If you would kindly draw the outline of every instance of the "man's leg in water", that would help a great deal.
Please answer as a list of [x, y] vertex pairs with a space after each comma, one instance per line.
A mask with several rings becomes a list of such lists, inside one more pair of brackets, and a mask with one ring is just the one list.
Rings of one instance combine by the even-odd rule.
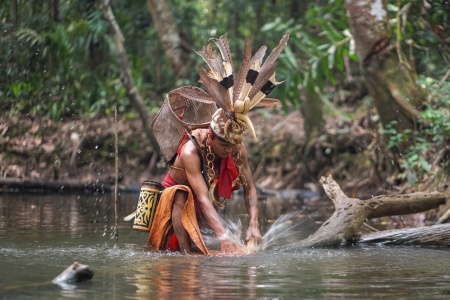
[[191, 252], [190, 240], [189, 236], [182, 223], [182, 212], [186, 202], [188, 194], [183, 191], [177, 191], [175, 194], [173, 203], [172, 212], [172, 223], [174, 231], [177, 237], [178, 243], [182, 251], [186, 251], [187, 253]]

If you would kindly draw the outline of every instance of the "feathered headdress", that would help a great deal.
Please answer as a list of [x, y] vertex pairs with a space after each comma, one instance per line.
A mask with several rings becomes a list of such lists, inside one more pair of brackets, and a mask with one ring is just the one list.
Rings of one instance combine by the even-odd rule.
[[215, 134], [234, 144], [238, 144], [242, 142], [244, 129], [248, 129], [256, 140], [256, 134], [252, 123], [247, 113], [256, 106], [279, 106], [279, 100], [265, 97], [280, 83], [275, 78], [276, 60], [288, 41], [289, 34], [285, 34], [263, 63], [263, 60], [267, 47], [263, 45], [252, 57], [252, 51], [249, 39], [245, 40], [244, 56], [236, 77], [234, 75], [234, 67], [226, 34], [217, 39], [213, 39], [221, 54], [214, 50], [212, 44], [205, 45], [202, 50], [197, 52], [201, 56], [208, 66], [208, 71], [200, 67], [198, 68], [200, 79], [204, 86], [207, 94], [192, 89], [186, 90], [186, 96], [202, 101], [214, 101], [219, 108], [212, 117], [211, 126]]

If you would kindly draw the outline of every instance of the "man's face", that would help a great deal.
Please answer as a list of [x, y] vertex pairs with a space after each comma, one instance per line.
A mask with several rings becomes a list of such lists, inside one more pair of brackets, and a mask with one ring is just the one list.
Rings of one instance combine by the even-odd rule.
[[224, 158], [238, 150], [239, 145], [223, 141], [217, 138], [214, 138], [213, 141], [212, 150], [214, 154], [222, 158]]

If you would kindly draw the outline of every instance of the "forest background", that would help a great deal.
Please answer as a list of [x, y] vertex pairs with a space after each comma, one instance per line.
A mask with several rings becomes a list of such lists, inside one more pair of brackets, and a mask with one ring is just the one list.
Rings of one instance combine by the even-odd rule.
[[264, 44], [271, 50], [286, 32], [290, 33], [289, 43], [278, 59], [277, 80], [284, 82], [269, 95], [281, 101], [283, 107], [258, 109], [250, 113], [257, 132], [257, 142], [248, 136], [244, 139], [256, 183], [260, 189], [283, 190], [316, 189], [321, 176], [331, 174], [348, 195], [361, 198], [382, 194], [437, 190], [448, 193], [450, 166], [450, 3], [444, 0], [405, 1], [359, 0], [304, 1], [290, 0], [211, 1], [165, 0], [130, 1], [59, 0], [37, 1], [0, 0], [0, 179], [3, 187], [17, 187], [29, 181], [44, 185], [54, 182], [68, 186], [72, 183], [115, 184], [115, 135], [117, 130], [120, 185], [139, 186], [142, 180], [160, 180], [167, 169], [151, 130], [151, 121], [161, 106], [167, 93], [181, 85], [199, 85], [197, 67], [204, 64], [194, 50], [199, 50], [212, 38], [227, 33], [235, 63], [241, 60], [245, 36], [250, 38], [254, 52]]

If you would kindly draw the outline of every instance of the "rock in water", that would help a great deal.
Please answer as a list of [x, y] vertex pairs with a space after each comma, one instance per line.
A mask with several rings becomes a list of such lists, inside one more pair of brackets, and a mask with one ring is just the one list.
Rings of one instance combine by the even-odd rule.
[[62, 273], [52, 280], [52, 282], [56, 284], [67, 283], [75, 283], [80, 282], [87, 281], [91, 280], [93, 276], [93, 272], [88, 265], [81, 264], [77, 262], [74, 262], [74, 263], [62, 272]]

